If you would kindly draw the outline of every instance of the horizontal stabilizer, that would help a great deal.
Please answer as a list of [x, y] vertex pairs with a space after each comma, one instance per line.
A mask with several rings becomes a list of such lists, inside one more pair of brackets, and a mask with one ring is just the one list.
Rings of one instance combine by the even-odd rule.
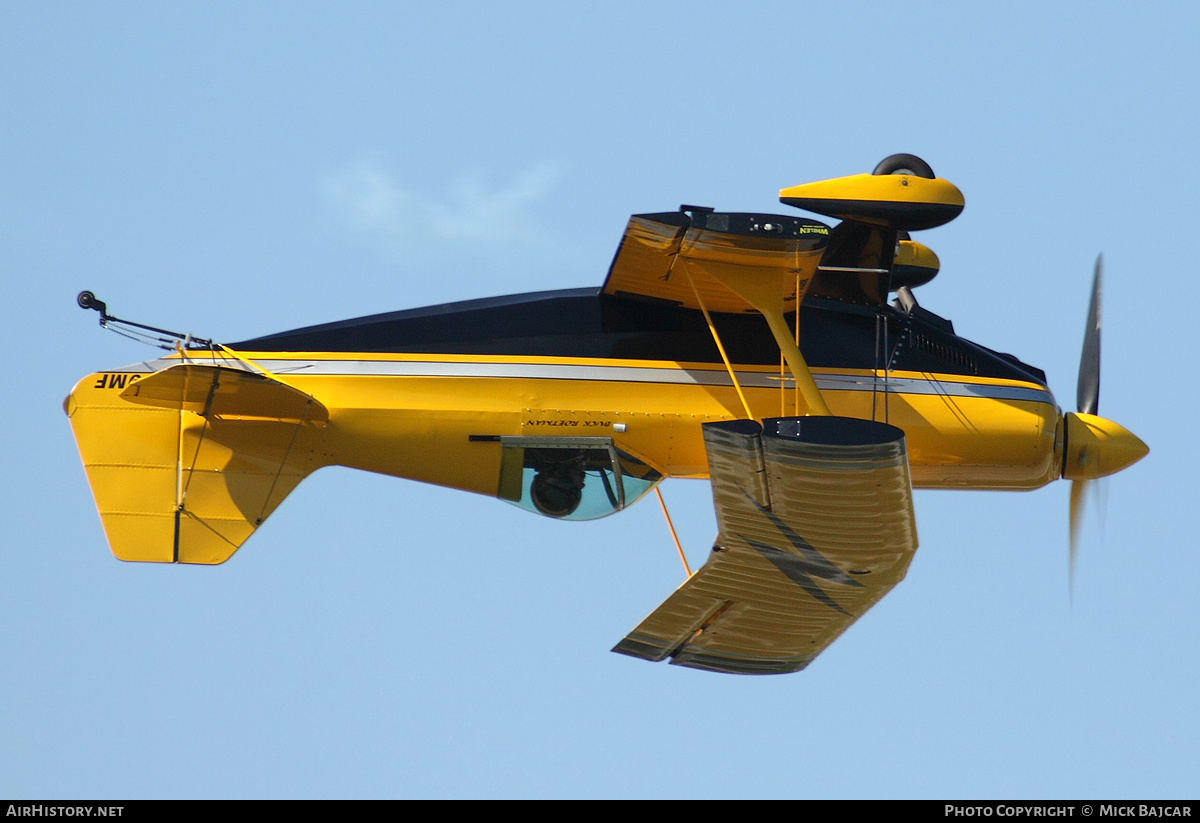
[[329, 413], [320, 402], [268, 376], [223, 366], [183, 363], [149, 374], [126, 371], [97, 373], [80, 381], [64, 403], [112, 552], [122, 560], [211, 564], [225, 562], [306, 475], [328, 462], [322, 450]]
[[904, 577], [917, 545], [907, 458], [902, 431], [886, 424], [838, 417], [772, 418], [761, 424], [743, 419], [703, 425], [719, 530], [712, 554], [704, 565], [612, 650], [636, 657], [721, 672], [751, 674], [785, 673], [801, 669]]
[[311, 397], [263, 374], [222, 366], [189, 363], [175, 366], [132, 381], [120, 394], [123, 399], [139, 404], [192, 412], [200, 415], [233, 416], [240, 418], [264, 418], [282, 420], [328, 420], [327, 411]]

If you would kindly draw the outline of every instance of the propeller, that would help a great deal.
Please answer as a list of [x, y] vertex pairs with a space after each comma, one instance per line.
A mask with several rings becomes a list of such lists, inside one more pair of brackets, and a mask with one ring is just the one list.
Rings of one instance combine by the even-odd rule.
[[1101, 302], [1103, 263], [1103, 255], [1099, 254], [1095, 263], [1094, 274], [1077, 385], [1077, 412], [1094, 415], [1098, 413], [1098, 400], [1100, 380], [1100, 360]]
[[[1092, 415], [1097, 415], [1100, 380], [1101, 306], [1103, 268], [1103, 255], [1099, 254], [1096, 260], [1077, 383], [1077, 412]], [[1085, 509], [1087, 490], [1091, 479], [1072, 479], [1070, 498], [1069, 527], [1069, 584], [1072, 596], [1077, 558], [1079, 534]]]
[[1077, 559], [1079, 534], [1085, 508], [1087, 488], [1090, 482], [1089, 480], [1073, 480], [1071, 485], [1070, 496], [1069, 551], [1069, 585], [1072, 598]]
[[1088, 488], [1092, 481], [1119, 471], [1145, 456], [1149, 450], [1141, 440], [1117, 423], [1098, 416], [1098, 402], [1100, 382], [1100, 343], [1103, 258], [1101, 254], [1096, 260], [1077, 384], [1077, 412], [1064, 415], [1065, 438], [1062, 477], [1072, 480], [1069, 517], [1069, 549], [1070, 585], [1073, 590], [1080, 527], [1082, 522]]

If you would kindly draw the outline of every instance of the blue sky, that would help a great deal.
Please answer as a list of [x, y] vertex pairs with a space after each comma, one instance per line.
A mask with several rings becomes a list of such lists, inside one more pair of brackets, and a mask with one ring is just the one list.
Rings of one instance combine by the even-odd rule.
[[[1034, 3], [984, 9], [958, 4], [567, 4], [0, 3], [0, 262], [7, 286], [0, 512], [6, 526], [0, 563], [0, 797], [596, 796], [697, 797], [1195, 797], [1200, 789], [1198, 556], [1193, 405], [1195, 204], [1200, 12], [1192, 4]], [[803, 673], [775, 678], [725, 677], [611, 655], [607, 650], [680, 583], [682, 572], [653, 501], [594, 524], [550, 522], [489, 499], [333, 468], [310, 477], [230, 562], [215, 569], [122, 564], [109, 555], [60, 400], [85, 373], [146, 358], [151, 350], [103, 331], [73, 303], [79, 289], [93, 289], [117, 315], [227, 341], [378, 311], [498, 294], [600, 284], [628, 214], [698, 202], [728, 210], [776, 210], [779, 187], [866, 170], [891, 152], [916, 152], [965, 192], [961, 218], [920, 237], [941, 256], [943, 274], [917, 294], [923, 306], [953, 319], [960, 334], [1045, 368], [1061, 405], [1071, 408], [1092, 263], [1106, 253], [1102, 412], [1137, 432], [1153, 449], [1146, 460], [1107, 483], [1104, 525], [1088, 520], [1072, 603], [1067, 591], [1067, 484], [1022, 494], [917, 492], [920, 548], [907, 580]], [[662, 487], [694, 565], [702, 562], [716, 528], [706, 483], [670, 480]]]

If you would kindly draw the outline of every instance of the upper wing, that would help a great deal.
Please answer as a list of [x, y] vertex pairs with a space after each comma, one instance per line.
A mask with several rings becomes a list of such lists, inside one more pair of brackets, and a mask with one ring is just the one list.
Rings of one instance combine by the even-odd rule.
[[903, 432], [887, 424], [837, 417], [774, 418], [760, 424], [745, 419], [703, 425], [719, 531], [708, 562], [613, 649], [656, 662], [670, 656], [674, 664], [729, 673], [782, 673], [800, 670], [903, 577], [918, 545]]
[[[693, 281], [709, 311], [740, 312], [754, 310], [749, 303], [706, 275], [713, 268], [734, 266], [795, 274], [806, 284], [814, 275], [829, 236], [829, 227], [810, 219], [762, 214], [723, 213], [693, 208], [692, 213], [678, 212], [634, 215], [630, 219], [602, 290], [606, 294], [666, 300], [693, 309], [701, 307], [692, 288]], [[794, 299], [796, 278], [786, 279], [791, 292], [783, 298]]]

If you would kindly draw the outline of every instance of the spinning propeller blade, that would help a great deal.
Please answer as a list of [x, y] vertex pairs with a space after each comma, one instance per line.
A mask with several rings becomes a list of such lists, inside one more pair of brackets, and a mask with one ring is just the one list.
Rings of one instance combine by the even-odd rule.
[[1072, 597], [1078, 549], [1079, 534], [1085, 509], [1087, 489], [1091, 481], [1087, 480], [1073, 480], [1071, 484], [1070, 496], [1069, 525], [1069, 586]]
[[1077, 412], [1094, 415], [1098, 413], [1098, 398], [1100, 382], [1100, 353], [1101, 303], [1103, 256], [1099, 255], [1096, 260], [1091, 294], [1089, 305], [1077, 385]]
[[1102, 255], [1096, 261], [1077, 386], [1077, 413], [1064, 414], [1065, 440], [1062, 477], [1072, 481], [1069, 518], [1069, 544], [1070, 584], [1073, 589], [1079, 534], [1084, 512], [1088, 486], [1093, 480], [1118, 472], [1148, 454], [1148, 448], [1140, 439], [1118, 424], [1097, 416], [1100, 379], [1100, 349], [1102, 266]]
[[[1103, 258], [1101, 253], [1096, 260], [1077, 383], [1077, 412], [1095, 415], [1098, 411], [1098, 400], [1100, 380], [1100, 341]], [[1069, 584], [1072, 594], [1078, 548], [1078, 539], [1085, 509], [1087, 488], [1090, 480], [1072, 480], [1069, 519]]]

